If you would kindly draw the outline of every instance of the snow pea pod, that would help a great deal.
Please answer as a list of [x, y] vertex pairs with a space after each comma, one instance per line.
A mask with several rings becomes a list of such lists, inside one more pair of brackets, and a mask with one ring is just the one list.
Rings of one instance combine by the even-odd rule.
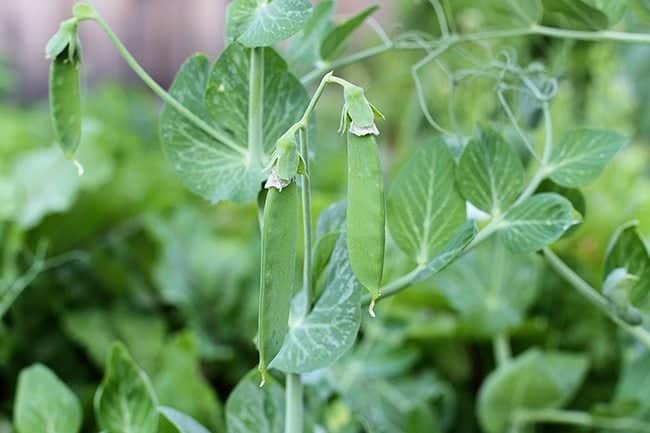
[[264, 379], [266, 372], [266, 367], [279, 352], [288, 329], [288, 323], [291, 299], [294, 292], [296, 272], [298, 213], [298, 206], [297, 187], [295, 181], [282, 189], [270, 188], [267, 195], [263, 215], [260, 289], [259, 302], [258, 333], [259, 369]]
[[79, 145], [81, 137], [81, 103], [79, 69], [80, 60], [78, 51], [70, 45], [53, 58], [50, 69], [49, 88], [49, 99], [56, 138], [67, 158], [72, 159]]
[[384, 263], [385, 229], [385, 211], [382, 173], [378, 147], [374, 135], [359, 136], [348, 132], [348, 197], [347, 220], [347, 243], [352, 270], [358, 279], [369, 291], [373, 299], [378, 298]]

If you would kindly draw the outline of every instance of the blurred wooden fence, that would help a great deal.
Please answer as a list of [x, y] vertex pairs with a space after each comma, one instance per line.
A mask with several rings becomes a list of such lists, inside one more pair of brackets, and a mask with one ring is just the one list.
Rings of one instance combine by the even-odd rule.
[[[93, 0], [94, 4], [139, 62], [162, 84], [168, 85], [179, 66], [188, 55], [198, 51], [204, 52], [213, 57], [222, 49], [227, 0]], [[20, 86], [18, 93], [20, 99], [28, 100], [46, 95], [48, 62], [44, 59], [44, 47], [49, 37], [57, 31], [58, 23], [63, 19], [69, 17], [74, 0], [0, 0], [0, 56], [8, 59], [10, 64], [16, 69]], [[84, 53], [84, 70], [93, 81], [109, 78], [123, 80], [132, 80], [134, 76], [96, 25], [86, 25], [81, 28], [83, 43], [87, 47]], [[393, 0], [339, 0], [339, 9], [336, 13], [347, 14], [360, 10], [370, 4], [382, 3], [388, 6]]]

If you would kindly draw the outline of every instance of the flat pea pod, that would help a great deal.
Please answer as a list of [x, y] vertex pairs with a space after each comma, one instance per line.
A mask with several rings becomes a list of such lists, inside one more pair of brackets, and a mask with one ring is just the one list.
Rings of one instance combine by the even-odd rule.
[[347, 244], [352, 271], [357, 278], [369, 291], [373, 299], [378, 298], [384, 263], [385, 233], [385, 209], [382, 173], [378, 147], [374, 135], [358, 136], [352, 133], [348, 133], [348, 187], [347, 228]]
[[288, 331], [288, 323], [291, 299], [294, 292], [296, 273], [298, 218], [298, 198], [296, 182], [292, 182], [281, 190], [270, 188], [267, 194], [264, 210], [262, 230], [260, 291], [259, 300], [258, 331], [259, 369], [264, 379], [267, 366], [278, 353]]
[[57, 140], [67, 158], [72, 159], [79, 146], [81, 135], [81, 99], [80, 92], [79, 59], [78, 51], [69, 56], [70, 45], [53, 59], [50, 69], [49, 88], [49, 98], [54, 128]]

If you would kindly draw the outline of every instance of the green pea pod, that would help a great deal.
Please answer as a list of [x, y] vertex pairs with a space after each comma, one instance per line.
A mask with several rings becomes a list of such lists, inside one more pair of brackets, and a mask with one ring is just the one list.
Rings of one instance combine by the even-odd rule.
[[260, 359], [259, 370], [265, 378], [267, 365], [279, 352], [288, 329], [288, 322], [291, 299], [294, 292], [297, 247], [298, 207], [297, 184], [293, 182], [280, 191], [275, 188], [270, 188], [267, 194], [263, 217], [261, 267], [258, 326], [258, 347]]
[[369, 291], [374, 301], [378, 297], [383, 272], [385, 239], [385, 211], [382, 173], [378, 147], [373, 135], [357, 136], [352, 133], [348, 133], [348, 194], [347, 223], [347, 243], [352, 270], [357, 278]]
[[49, 93], [50, 105], [56, 137], [66, 157], [72, 159], [79, 145], [81, 137], [81, 104], [79, 70], [79, 54], [77, 49], [71, 56], [69, 52], [73, 47], [69, 46], [53, 58], [50, 70]]

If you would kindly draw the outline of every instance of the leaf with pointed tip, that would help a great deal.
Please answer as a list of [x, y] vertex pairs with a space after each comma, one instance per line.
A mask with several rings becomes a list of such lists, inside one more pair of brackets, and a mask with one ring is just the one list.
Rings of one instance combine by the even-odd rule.
[[320, 47], [320, 54], [322, 59], [327, 61], [331, 60], [339, 55], [343, 49], [345, 43], [354, 31], [370, 16], [380, 8], [377, 6], [371, 6], [355, 16], [339, 24], [330, 30], [325, 36]]
[[332, 364], [344, 354], [355, 341], [359, 328], [361, 319], [360, 302], [362, 287], [352, 272], [347, 251], [345, 236], [341, 235], [333, 252], [324, 277], [326, 284], [321, 296], [312, 310], [306, 317], [291, 317], [290, 322], [290, 330], [279, 353], [269, 366], [289, 373], [304, 373], [327, 367]]
[[17, 433], [77, 433], [81, 427], [82, 415], [80, 401], [57, 376], [45, 366], [37, 364], [21, 371], [18, 380], [18, 385], [14, 410], [14, 423]]
[[476, 236], [477, 232], [476, 223], [472, 220], [467, 220], [453, 235], [453, 236], [436, 256], [426, 264], [423, 270], [419, 272], [414, 279], [414, 283], [427, 278], [434, 274], [443, 270], [449, 265], [463, 252]]
[[566, 198], [554, 193], [541, 193], [532, 196], [510, 209], [497, 224], [497, 231], [502, 237], [507, 247], [514, 252], [534, 252], [556, 240], [569, 228], [580, 221], [580, 217], [574, 210], [571, 204]]
[[419, 147], [407, 165], [403, 168], [395, 181], [390, 193], [387, 206], [388, 227], [393, 238], [400, 249], [419, 264], [425, 264], [435, 257], [451, 239], [455, 231], [461, 227], [466, 220], [466, 209], [465, 202], [457, 190], [454, 175], [454, 160], [446, 144], [440, 139], [436, 139], [432, 142]]
[[615, 132], [604, 130], [580, 128], [566, 134], [560, 143], [553, 147], [548, 164], [547, 172], [549, 177], [557, 184], [568, 187], [577, 187], [585, 185], [595, 180], [600, 174], [605, 166], [619, 151], [628, 141], [626, 137]]
[[157, 400], [151, 384], [146, 374], [135, 363], [121, 343], [115, 343], [109, 353], [105, 375], [102, 383], [96, 393], [94, 402], [97, 422], [101, 429], [108, 433], [157, 433], [158, 425]]
[[191, 417], [170, 407], [160, 406], [157, 411], [162, 415], [177, 429], [178, 433], [210, 433], [207, 429]]
[[638, 229], [638, 222], [630, 222], [618, 228], [611, 240], [606, 253], [605, 264], [605, 278], [618, 268], [623, 268], [625, 272], [638, 278], [635, 283], [630, 285], [627, 290], [629, 302], [636, 307], [643, 303], [650, 291], [650, 257], [648, 250], [644, 241], [639, 234]]
[[334, 27], [331, 21], [334, 9], [334, 0], [320, 0], [314, 7], [312, 14], [300, 33], [293, 38], [286, 54], [290, 64], [300, 63], [307, 65], [315, 64], [318, 59], [319, 53], [319, 46], [327, 31]]
[[227, 432], [232, 433], [284, 433], [285, 408], [284, 403], [284, 390], [269, 374], [263, 386], [260, 386], [262, 378], [260, 373], [256, 370], [248, 373], [233, 390], [226, 403], [226, 414]]
[[481, 387], [478, 402], [478, 412], [479, 420], [484, 430], [488, 433], [500, 433], [505, 432], [512, 418], [512, 414], [519, 410], [531, 410], [561, 407], [569, 400], [583, 381], [587, 368], [587, 361], [584, 357], [567, 353], [553, 352], [542, 352], [536, 349], [531, 349], [496, 370], [489, 375]]
[[271, 1], [265, 0], [235, 0], [228, 6], [227, 15], [227, 32], [230, 40], [235, 40], [247, 47], [262, 47], [269, 46], [288, 38], [300, 31], [309, 19], [312, 11], [311, 1], [305, 0], [275, 0]]
[[496, 215], [507, 210], [520, 194], [524, 185], [524, 170], [523, 165], [514, 147], [495, 131], [491, 129], [480, 129], [478, 138], [470, 141], [462, 153], [456, 173], [459, 188], [462, 195], [476, 207], [492, 215]]

